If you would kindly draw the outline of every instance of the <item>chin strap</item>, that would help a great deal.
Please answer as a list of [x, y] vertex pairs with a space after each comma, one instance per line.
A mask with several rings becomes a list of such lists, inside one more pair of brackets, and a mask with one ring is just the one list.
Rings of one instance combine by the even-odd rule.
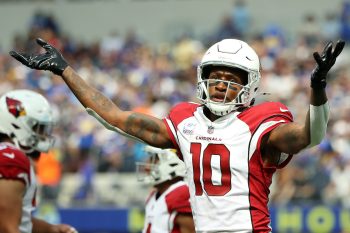
[[110, 124], [106, 121], [98, 114], [93, 110], [89, 108], [86, 108], [87, 113], [97, 119], [104, 127], [108, 129], [116, 132], [124, 136], [134, 140], [138, 141], [142, 143], [146, 143], [144, 141], [140, 139], [129, 134], [128, 134], [122, 130]]
[[319, 144], [323, 139], [326, 134], [327, 126], [329, 118], [329, 115], [330, 109], [328, 101], [324, 104], [319, 106], [316, 106], [310, 105], [310, 143], [308, 147], [309, 148]]
[[12, 132], [9, 136], [14, 144], [16, 144], [14, 145], [26, 154], [32, 153], [35, 150], [31, 147], [27, 147], [21, 146], [20, 142], [19, 142], [16, 137]]

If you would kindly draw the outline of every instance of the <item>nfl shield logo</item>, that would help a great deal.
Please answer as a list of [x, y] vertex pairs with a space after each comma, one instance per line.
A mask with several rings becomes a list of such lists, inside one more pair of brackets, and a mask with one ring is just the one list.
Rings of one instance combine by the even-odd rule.
[[208, 126], [208, 128], [207, 132], [210, 134], [212, 134], [214, 131], [214, 127], [212, 126]]

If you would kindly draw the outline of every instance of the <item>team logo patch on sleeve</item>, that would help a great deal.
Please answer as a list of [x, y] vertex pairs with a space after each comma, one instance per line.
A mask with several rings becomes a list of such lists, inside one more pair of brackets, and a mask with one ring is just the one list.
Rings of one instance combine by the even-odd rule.
[[189, 122], [191, 123], [186, 123], [183, 129], [183, 133], [188, 135], [192, 135], [194, 132], [194, 130], [196, 126], [196, 124]]
[[15, 99], [14, 99], [7, 97], [6, 98], [6, 102], [8, 110], [15, 118], [18, 118], [20, 116], [25, 116], [26, 114], [26, 112], [21, 102]]

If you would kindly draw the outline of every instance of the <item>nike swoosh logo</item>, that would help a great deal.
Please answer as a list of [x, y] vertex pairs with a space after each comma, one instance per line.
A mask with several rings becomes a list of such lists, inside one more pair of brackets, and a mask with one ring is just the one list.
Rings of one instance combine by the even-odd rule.
[[14, 153], [5, 153], [4, 151], [3, 155], [11, 159], [14, 159], [15, 157]]
[[283, 112], [288, 112], [289, 110], [288, 109], [284, 109], [280, 107], [280, 111]]

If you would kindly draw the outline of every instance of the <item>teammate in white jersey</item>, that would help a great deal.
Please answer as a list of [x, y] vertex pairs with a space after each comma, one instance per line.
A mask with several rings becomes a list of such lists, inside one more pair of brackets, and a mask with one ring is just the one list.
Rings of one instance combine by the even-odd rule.
[[45, 98], [41, 95], [32, 91], [26, 90], [16, 90], [5, 93], [0, 99], [0, 233], [78, 233], [72, 226], [64, 224], [53, 225], [39, 219], [32, 217], [32, 212], [35, 208], [36, 202], [36, 179], [32, 163], [32, 159], [36, 159], [40, 156], [40, 152], [47, 152], [53, 143], [51, 132], [53, 124], [53, 118], [51, 108]]
[[339, 40], [334, 47], [331, 41], [325, 47], [321, 55], [317, 52], [313, 53], [317, 65], [311, 74], [310, 106], [303, 122], [295, 123], [288, 108], [281, 103], [271, 102], [254, 105], [254, 100], [258, 92], [260, 80], [260, 62], [257, 54], [247, 43], [234, 39], [225, 39], [211, 46], [204, 55], [198, 69], [197, 95], [201, 103], [183, 103], [174, 107], [164, 120], [132, 111], [123, 111], [110, 100], [94, 88], [89, 86], [67, 63], [59, 51], [41, 39], [37, 39], [38, 44], [45, 49], [46, 53], [32, 55], [11, 51], [10, 55], [28, 67], [41, 70], [49, 70], [63, 79], [88, 112], [99, 120], [105, 127], [158, 148], [175, 148], [181, 152], [181, 159], [185, 162], [190, 190], [191, 205], [194, 216], [196, 232], [270, 232], [270, 219], [267, 205], [269, 189], [274, 172], [288, 163], [292, 155], [306, 148], [319, 144], [325, 135], [329, 114], [329, 107], [325, 90], [328, 73], [346, 44]]
[[194, 224], [189, 199], [190, 198], [188, 185], [184, 182], [185, 170], [185, 165], [177, 156], [175, 150], [169, 149], [161, 149], [149, 146], [145, 146], [145, 151], [148, 156], [147, 162], [137, 162], [136, 164], [138, 180], [147, 184], [153, 185], [154, 188], [147, 199], [145, 204], [145, 221], [143, 233], [189, 233], [194, 232]]

